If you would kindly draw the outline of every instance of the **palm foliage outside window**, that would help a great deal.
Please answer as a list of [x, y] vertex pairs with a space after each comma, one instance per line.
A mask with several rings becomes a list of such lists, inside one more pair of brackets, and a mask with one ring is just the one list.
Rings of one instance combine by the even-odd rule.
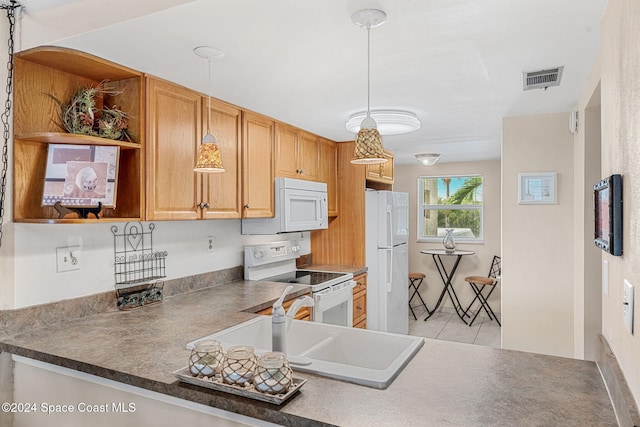
[[418, 178], [418, 240], [429, 241], [437, 241], [443, 237], [446, 229], [452, 229], [456, 241], [482, 241], [483, 235], [482, 227], [483, 223], [483, 177], [479, 175], [469, 175], [465, 176], [423, 176]]

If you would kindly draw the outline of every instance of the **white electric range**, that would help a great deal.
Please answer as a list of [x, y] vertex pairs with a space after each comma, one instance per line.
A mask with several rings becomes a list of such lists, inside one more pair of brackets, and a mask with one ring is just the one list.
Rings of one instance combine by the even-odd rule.
[[345, 326], [353, 326], [353, 289], [356, 283], [352, 280], [353, 275], [349, 273], [328, 271], [300, 270], [296, 269], [296, 260], [300, 255], [300, 247], [298, 241], [281, 241], [244, 247], [244, 280], [254, 280], [298, 284], [310, 286], [311, 293], [315, 304], [312, 310], [312, 321]]

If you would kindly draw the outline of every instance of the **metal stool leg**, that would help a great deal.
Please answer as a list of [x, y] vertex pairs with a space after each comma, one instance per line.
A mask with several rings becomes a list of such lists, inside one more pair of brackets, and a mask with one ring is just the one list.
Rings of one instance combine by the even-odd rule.
[[424, 307], [428, 314], [432, 314], [432, 311], [429, 310], [424, 300], [419, 292], [419, 288], [423, 282], [423, 278], [409, 278], [409, 290], [413, 289], [413, 293], [409, 299], [409, 307], [415, 320], [417, 320], [413, 307], [411, 304], [412, 299], [417, 295], [423, 307]]
[[480, 312], [484, 309], [488, 316], [490, 320], [496, 320], [496, 321], [500, 327], [501, 324], [497, 317], [488, 303], [488, 299], [495, 289], [496, 285], [490, 285], [492, 286], [486, 296], [482, 293], [485, 286], [479, 287], [474, 283], [470, 283], [470, 284], [476, 295], [476, 296], [472, 302], [465, 311], [465, 313], [471, 309], [471, 305], [474, 303], [476, 299], [480, 301], [480, 306], [476, 312], [473, 318], [469, 324], [470, 327], [477, 317]]

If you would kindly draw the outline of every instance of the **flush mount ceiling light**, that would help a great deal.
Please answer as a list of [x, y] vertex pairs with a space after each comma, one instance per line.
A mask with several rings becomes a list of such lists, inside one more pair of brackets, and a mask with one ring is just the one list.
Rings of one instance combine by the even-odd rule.
[[207, 46], [202, 46], [194, 48], [194, 53], [200, 57], [208, 60], [208, 78], [209, 82], [208, 95], [207, 120], [207, 131], [198, 150], [197, 160], [194, 168], [194, 172], [209, 173], [217, 173], [226, 171], [223, 166], [219, 149], [216, 143], [216, 137], [210, 132], [211, 98], [211, 66], [212, 60], [224, 56], [223, 52], [213, 47]]
[[354, 157], [350, 162], [354, 164], [372, 164], [383, 163], [387, 161], [384, 155], [382, 141], [376, 122], [371, 116], [370, 101], [370, 29], [383, 24], [386, 20], [386, 15], [383, 11], [374, 9], [366, 9], [355, 12], [351, 18], [353, 23], [367, 30], [367, 111], [366, 116], [362, 121], [355, 142], [355, 148]]
[[416, 154], [415, 156], [418, 161], [422, 164], [426, 166], [430, 166], [435, 164], [436, 163], [437, 163], [440, 158], [441, 154], [429, 153], [424, 153], [422, 154]]
[[[371, 117], [376, 121], [378, 130], [381, 135], [394, 135], [410, 133], [418, 130], [421, 126], [420, 120], [411, 112], [400, 110], [372, 110], [370, 113]], [[363, 111], [352, 115], [346, 124], [346, 129], [353, 133], [357, 133], [360, 129], [363, 119], [366, 118], [367, 112]]]

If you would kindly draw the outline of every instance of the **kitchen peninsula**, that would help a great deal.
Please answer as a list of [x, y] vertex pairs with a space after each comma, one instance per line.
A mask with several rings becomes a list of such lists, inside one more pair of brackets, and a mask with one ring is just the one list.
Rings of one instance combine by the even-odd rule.
[[[7, 353], [72, 369], [125, 384], [282, 425], [305, 426], [337, 425], [344, 426], [381, 425], [581, 425], [616, 426], [616, 418], [606, 390], [595, 363], [591, 362], [426, 339], [425, 345], [385, 391], [298, 372], [294, 376], [309, 379], [296, 396], [279, 406], [179, 383], [171, 373], [187, 365], [189, 352], [185, 347], [187, 342], [224, 329], [252, 318], [255, 312], [269, 306], [285, 288], [284, 284], [240, 280], [165, 298], [164, 302], [127, 312], [112, 311], [17, 333], [2, 339], [0, 349], [3, 353], [2, 363], [7, 363]], [[291, 297], [306, 293], [305, 286], [296, 286]], [[150, 409], [138, 404], [135, 412], [141, 416]], [[83, 414], [75, 413], [73, 420], [82, 420]], [[54, 392], [49, 401], [54, 404], [56, 397]], [[5, 364], [0, 372], [8, 371]]]

